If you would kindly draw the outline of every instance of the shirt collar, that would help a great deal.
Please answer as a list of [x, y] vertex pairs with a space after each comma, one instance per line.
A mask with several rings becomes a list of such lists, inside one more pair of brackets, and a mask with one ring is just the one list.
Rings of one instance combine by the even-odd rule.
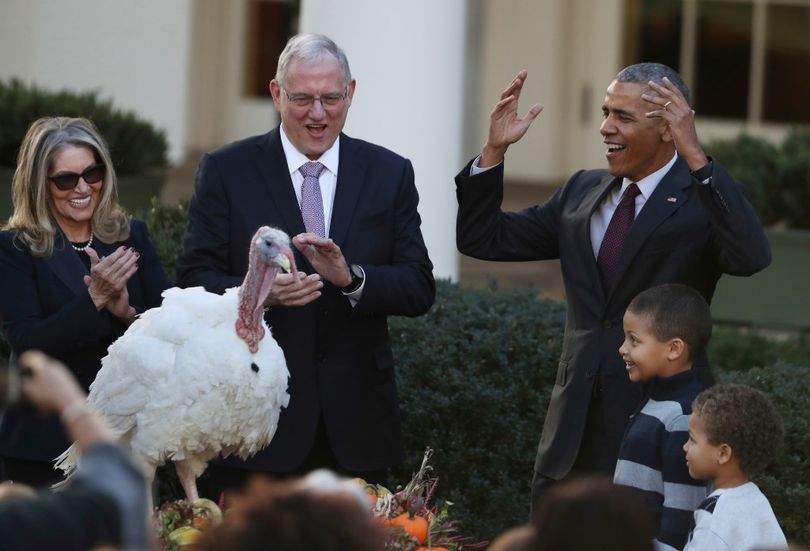
[[[672, 167], [675, 163], [677, 159], [677, 151], [670, 161], [659, 169], [638, 181], [636, 183], [641, 193], [646, 201], [654, 191], [659, 183]], [[627, 178], [623, 178], [619, 196], [620, 198], [632, 181]]]
[[[294, 146], [287, 136], [283, 124], [280, 127], [280, 135], [283, 149], [290, 174], [297, 172], [304, 164], [311, 161]], [[330, 148], [325, 151], [317, 161], [323, 164], [334, 175], [338, 175], [339, 154], [340, 134]]]
[[651, 383], [649, 393], [652, 396], [659, 396], [663, 393], [667, 392], [671, 389], [676, 388], [689, 383], [698, 381], [694, 368], [691, 368], [684, 371], [668, 377], [656, 377]]

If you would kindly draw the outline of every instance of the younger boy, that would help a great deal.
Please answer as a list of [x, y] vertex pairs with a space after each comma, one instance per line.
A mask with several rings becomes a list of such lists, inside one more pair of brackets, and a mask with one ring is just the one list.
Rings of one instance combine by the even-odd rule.
[[705, 482], [697, 481], [690, 477], [682, 448], [688, 437], [687, 428], [692, 402], [702, 389], [692, 366], [694, 360], [703, 353], [711, 335], [712, 325], [709, 308], [702, 296], [692, 288], [678, 283], [649, 288], [635, 297], [628, 307], [624, 317], [625, 340], [619, 350], [631, 381], [644, 384], [646, 393], [637, 413], [632, 416], [621, 444], [614, 477], [615, 484], [634, 488], [644, 501], [654, 520], [657, 536], [655, 542], [658, 550], [682, 550], [686, 542], [693, 511], [706, 496]]
[[710, 480], [715, 490], [702, 502], [694, 514], [694, 528], [690, 533], [685, 551], [746, 551], [755, 548], [787, 549], [786, 539], [767, 499], [749, 477], [767, 466], [774, 452], [781, 444], [784, 433], [781, 418], [773, 405], [764, 393], [744, 385], [729, 384], [716, 386], [702, 392], [693, 403], [693, 414], [689, 422], [689, 438], [684, 447], [690, 475], [696, 479]]

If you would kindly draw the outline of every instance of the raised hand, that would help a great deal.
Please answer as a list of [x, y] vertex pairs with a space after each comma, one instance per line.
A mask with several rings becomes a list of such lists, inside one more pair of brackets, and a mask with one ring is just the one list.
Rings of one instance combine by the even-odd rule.
[[69, 371], [59, 362], [38, 351], [31, 350], [21, 354], [18, 361], [20, 367], [26, 370], [28, 375], [21, 378], [21, 386], [26, 395], [35, 406], [43, 413], [58, 413], [74, 401], [84, 400], [85, 394]]
[[348, 265], [339, 247], [332, 239], [324, 238], [312, 233], [303, 233], [294, 237], [292, 241], [295, 246], [307, 259], [316, 271], [325, 279], [340, 288], [348, 286], [352, 280]]
[[484, 147], [479, 164], [481, 168], [492, 166], [501, 162], [508, 147], [522, 138], [531, 124], [544, 107], [535, 103], [522, 118], [518, 116], [518, 103], [524, 82], [527, 76], [527, 70], [521, 70], [502, 93], [499, 101], [495, 106], [490, 115], [490, 124], [487, 142]]
[[698, 170], [709, 162], [699, 142], [694, 121], [695, 114], [680, 91], [668, 78], [664, 76], [662, 86], [652, 81], [647, 84], [659, 95], [641, 94], [643, 99], [657, 108], [645, 114], [648, 118], [662, 118], [667, 124], [678, 154], [686, 161], [691, 170]]
[[90, 259], [91, 268], [89, 276], [84, 276], [84, 282], [87, 286], [89, 294], [97, 309], [101, 310], [112, 300], [119, 298], [119, 294], [126, 286], [128, 280], [138, 269], [137, 261], [140, 255], [132, 248], [122, 246], [107, 257], [99, 258], [97, 252], [90, 247], [86, 251]]

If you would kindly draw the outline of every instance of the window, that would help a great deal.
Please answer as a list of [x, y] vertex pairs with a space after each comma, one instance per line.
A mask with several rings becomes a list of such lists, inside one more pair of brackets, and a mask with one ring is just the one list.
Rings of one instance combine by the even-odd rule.
[[805, 77], [810, 71], [810, 41], [807, 36], [810, 25], [810, 0], [626, 0], [628, 30], [625, 34], [625, 57], [628, 64], [644, 61], [657, 61], [671, 66], [679, 71], [690, 85], [695, 109], [701, 116], [714, 118], [785, 123], [810, 122], [810, 79]]
[[767, 28], [765, 47], [765, 72], [763, 96], [763, 118], [770, 121], [785, 122], [810, 122], [810, 87], [808, 83], [810, 72], [810, 7], [797, 5], [773, 5], [768, 7]]
[[628, 64], [644, 61], [656, 61], [677, 69], [679, 65], [678, 55], [679, 51], [678, 46], [682, 30], [682, 4], [681, 0], [646, 0], [640, 1], [628, 2], [628, 27], [635, 31], [626, 34], [625, 57], [631, 60]]
[[692, 83], [694, 98], [694, 107], [700, 114], [723, 118], [746, 119], [747, 115], [751, 61], [751, 49], [752, 5], [747, 3], [729, 2], [699, 2], [697, 11], [695, 55]]
[[278, 58], [289, 38], [297, 33], [298, 24], [299, 4], [298, 0], [249, 0], [247, 4], [247, 33], [245, 83], [244, 87], [245, 95], [255, 97], [270, 97], [268, 84], [275, 75]]

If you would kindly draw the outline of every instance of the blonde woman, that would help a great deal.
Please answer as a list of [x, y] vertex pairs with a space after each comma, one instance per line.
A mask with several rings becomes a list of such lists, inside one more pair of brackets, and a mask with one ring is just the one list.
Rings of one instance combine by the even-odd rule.
[[[85, 390], [92, 382], [109, 345], [122, 334], [138, 313], [160, 304], [162, 291], [169, 285], [143, 222], [129, 219], [117, 202], [117, 183], [108, 148], [92, 123], [85, 119], [56, 117], [39, 119], [30, 126], [21, 146], [12, 185], [13, 213], [0, 234], [0, 324], [15, 356], [29, 349], [39, 349], [62, 361], [72, 370]], [[51, 463], [69, 444], [57, 417], [42, 418], [32, 411], [14, 410], [7, 412], [0, 425], [0, 467], [3, 478], [40, 486], [60, 480]]]

